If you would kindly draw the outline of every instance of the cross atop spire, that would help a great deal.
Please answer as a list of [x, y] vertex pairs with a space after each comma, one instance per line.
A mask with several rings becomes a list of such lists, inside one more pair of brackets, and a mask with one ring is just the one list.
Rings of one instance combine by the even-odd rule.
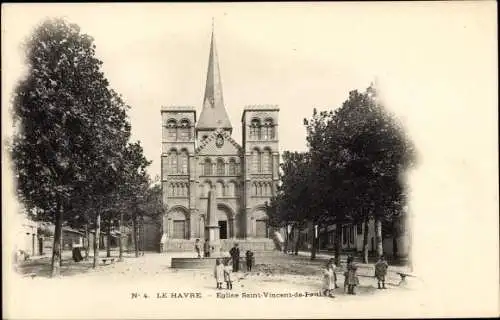
[[216, 47], [214, 29], [214, 19], [212, 16], [212, 31], [208, 65], [206, 85], [202, 109], [197, 126], [198, 129], [209, 129], [214, 130], [220, 127], [231, 131], [232, 127], [224, 105], [223, 96], [222, 85], [219, 67], [217, 50]]

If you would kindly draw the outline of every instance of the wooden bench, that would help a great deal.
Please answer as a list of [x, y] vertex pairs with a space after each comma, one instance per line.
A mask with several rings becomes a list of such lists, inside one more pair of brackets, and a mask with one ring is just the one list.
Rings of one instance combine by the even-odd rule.
[[109, 259], [110, 263], [113, 263], [115, 259], [116, 258], [103, 258], [102, 260], [103, 264], [106, 264], [106, 260], [107, 262]]

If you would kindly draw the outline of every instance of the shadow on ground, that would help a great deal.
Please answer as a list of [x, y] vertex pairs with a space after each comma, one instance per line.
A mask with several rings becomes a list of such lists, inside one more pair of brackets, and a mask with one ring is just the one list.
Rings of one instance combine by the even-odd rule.
[[[16, 266], [16, 271], [20, 274], [26, 276], [34, 276], [47, 278], [51, 277], [51, 257], [45, 257], [36, 260], [23, 262]], [[62, 265], [60, 271], [60, 276], [72, 276], [85, 273], [94, 270], [92, 267], [94, 262], [90, 259], [87, 261], [81, 261], [77, 263], [70, 259], [66, 259], [62, 261]], [[104, 268], [110, 266], [111, 264], [107, 265], [100, 265], [99, 268]]]

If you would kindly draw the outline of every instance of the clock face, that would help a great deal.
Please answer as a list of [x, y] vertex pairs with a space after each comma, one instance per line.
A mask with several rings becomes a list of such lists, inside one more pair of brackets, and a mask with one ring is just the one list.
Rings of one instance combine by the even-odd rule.
[[224, 139], [222, 135], [218, 135], [216, 139], [216, 146], [220, 148], [221, 147], [222, 147], [224, 143]]

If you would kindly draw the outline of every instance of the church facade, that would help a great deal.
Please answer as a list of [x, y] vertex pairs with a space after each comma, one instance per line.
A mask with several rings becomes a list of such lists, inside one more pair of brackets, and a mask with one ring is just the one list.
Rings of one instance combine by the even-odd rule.
[[198, 118], [196, 108], [188, 106], [167, 106], [161, 108], [162, 130], [161, 178], [162, 183], [163, 201], [167, 208], [161, 222], [161, 235], [160, 245], [163, 251], [174, 250], [193, 250], [192, 244], [196, 238], [204, 241], [207, 215], [207, 207], [209, 191], [214, 191], [216, 199], [216, 215], [219, 228], [219, 235], [224, 247], [231, 246], [236, 239], [246, 247], [245, 243], [260, 244], [263, 249], [272, 247], [271, 230], [267, 221], [266, 204], [276, 192], [279, 168], [279, 133], [278, 126], [279, 107], [272, 105], [252, 105], [243, 107], [241, 119], [242, 133], [241, 144], [232, 138], [232, 125], [227, 113], [224, 102], [221, 77], [214, 34], [212, 29], [206, 84], [202, 107]]

